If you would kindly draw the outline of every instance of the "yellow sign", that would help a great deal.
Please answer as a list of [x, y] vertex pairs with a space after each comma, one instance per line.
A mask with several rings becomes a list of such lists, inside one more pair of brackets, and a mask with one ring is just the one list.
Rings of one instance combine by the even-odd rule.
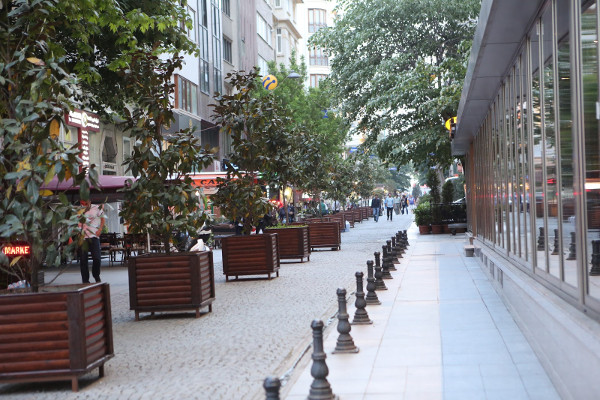
[[453, 118], [449, 118], [445, 123], [445, 125], [446, 129], [450, 131], [451, 129], [451, 125], [452, 123], [456, 124], [457, 118], [458, 117], [451, 117]]

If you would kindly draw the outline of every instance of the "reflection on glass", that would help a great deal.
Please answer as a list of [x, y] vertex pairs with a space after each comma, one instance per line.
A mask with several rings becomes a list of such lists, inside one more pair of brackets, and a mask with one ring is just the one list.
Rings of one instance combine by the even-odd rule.
[[[584, 11], [582, 15], [581, 41], [583, 57], [582, 61], [583, 71], [584, 113], [585, 145], [585, 185], [586, 211], [588, 230], [587, 235], [587, 254], [585, 259], [590, 262], [592, 250], [591, 242], [599, 238], [598, 233], [600, 229], [600, 136], [596, 110], [598, 99], [598, 53], [596, 17], [597, 8], [595, 3]], [[589, 276], [588, 293], [595, 297], [600, 297], [600, 276]], [[588, 264], [588, 272], [591, 265]]]
[[[544, 210], [543, 153], [542, 126], [540, 80], [540, 69], [534, 69], [532, 73], [532, 102], [533, 146], [533, 155], [535, 198], [534, 200], [535, 206], [535, 226], [531, 228], [536, 236], [536, 267], [547, 271], [546, 262], [547, 234], [544, 224]], [[539, 65], [539, 43], [537, 33], [539, 26], [539, 22], [534, 29], [532, 34], [531, 47], [531, 53], [532, 65]]]
[[560, 130], [559, 134], [560, 144], [561, 199], [560, 203], [562, 210], [562, 259], [565, 282], [575, 287], [577, 286], [577, 268], [576, 253], [572, 239], [575, 232], [575, 204], [573, 190], [573, 166], [574, 162], [573, 155], [572, 125], [571, 108], [571, 98], [569, 44], [567, 36], [558, 45], [558, 68], [559, 112]]
[[557, 132], [555, 124], [555, 94], [553, 40], [552, 7], [548, 7], [542, 16], [543, 38], [543, 53], [544, 65], [543, 72], [544, 128], [544, 146], [543, 151], [545, 155], [545, 181], [546, 187], [545, 191], [546, 209], [546, 257], [548, 257], [548, 264], [549, 272], [557, 278], [561, 278], [560, 261], [560, 241], [558, 217], [558, 206], [559, 200], [558, 196], [557, 159]]

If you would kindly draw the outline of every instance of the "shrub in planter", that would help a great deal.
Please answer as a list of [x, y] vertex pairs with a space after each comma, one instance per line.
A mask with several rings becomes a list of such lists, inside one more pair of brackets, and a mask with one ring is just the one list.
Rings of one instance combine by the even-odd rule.
[[429, 233], [429, 226], [432, 220], [430, 204], [427, 202], [420, 202], [418, 206], [414, 210], [415, 222], [417, 226], [419, 226], [420, 233], [423, 234]]

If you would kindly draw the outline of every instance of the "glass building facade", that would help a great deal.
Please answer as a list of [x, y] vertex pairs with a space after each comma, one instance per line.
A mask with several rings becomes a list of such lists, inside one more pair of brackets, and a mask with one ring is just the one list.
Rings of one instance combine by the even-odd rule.
[[452, 154], [463, 157], [466, 180], [469, 231], [481, 269], [501, 296], [563, 398], [600, 398], [600, 385], [596, 372], [600, 366], [600, 45], [600, 0], [483, 0], [457, 115], [457, 130], [452, 143]]
[[576, 1], [554, 0], [542, 2], [502, 79], [466, 155], [467, 193], [470, 228], [481, 244], [499, 254], [532, 277], [596, 319], [600, 319], [600, 120], [599, 69], [600, 45], [598, 39], [600, 12], [597, 1]]

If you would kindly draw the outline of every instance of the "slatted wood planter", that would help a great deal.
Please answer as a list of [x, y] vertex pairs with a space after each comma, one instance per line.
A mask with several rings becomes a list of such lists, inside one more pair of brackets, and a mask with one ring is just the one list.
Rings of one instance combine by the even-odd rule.
[[72, 391], [79, 391], [78, 378], [99, 367], [99, 377], [104, 377], [104, 363], [114, 356], [109, 284], [104, 283], [85, 286], [77, 285], [41, 288], [46, 292], [1, 295], [0, 300], [0, 383], [10, 383], [71, 380]]
[[309, 235], [311, 250], [317, 248], [330, 248], [333, 250], [341, 250], [341, 243], [340, 224], [336, 221], [331, 222], [314, 222], [309, 224]]
[[357, 222], [362, 223], [362, 212], [358, 209], [352, 209], [352, 212], [354, 217], [354, 221], [355, 223]]
[[149, 254], [131, 258], [128, 262], [130, 309], [135, 311], [135, 319], [139, 321], [139, 314], [143, 312], [153, 313], [158, 312], [195, 310], [197, 319], [200, 315], [200, 308], [208, 307], [208, 311], [212, 313], [212, 303], [215, 299], [214, 269], [212, 251], [202, 251], [204, 252], [175, 253], [170, 255], [162, 254]]
[[347, 221], [350, 227], [350, 228], [354, 228], [355, 225], [353, 224], [355, 223], [354, 218], [353, 212], [349, 210], [347, 211], [343, 211], [338, 214], [340, 214], [344, 216], [346, 222]]
[[340, 232], [344, 232], [345, 230], [345, 222], [346, 220], [344, 215], [340, 213], [336, 214], [334, 214], [330, 216], [329, 220], [333, 222], [337, 222], [338, 223], [340, 228]]
[[265, 233], [277, 233], [278, 235], [277, 241], [280, 259], [294, 259], [299, 258], [300, 262], [304, 262], [304, 257], [310, 262], [309, 230], [308, 226], [295, 226], [297, 227], [283, 228], [267, 228]]
[[271, 280], [271, 274], [275, 273], [279, 277], [280, 259], [278, 248], [278, 234], [272, 233], [266, 233], [265, 234], [238, 236], [234, 236], [223, 238], [222, 245], [223, 271], [227, 282], [233, 275], [237, 280], [240, 276], [255, 275], [267, 275]]
[[360, 207], [361, 212], [361, 216], [363, 220], [367, 220], [372, 214], [372, 209], [369, 207]]

